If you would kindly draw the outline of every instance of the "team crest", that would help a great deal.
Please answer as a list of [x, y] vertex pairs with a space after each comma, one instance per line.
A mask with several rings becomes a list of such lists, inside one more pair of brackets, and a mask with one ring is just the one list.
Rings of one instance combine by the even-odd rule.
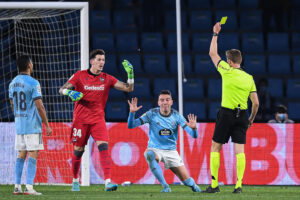
[[172, 127], [175, 126], [175, 121], [172, 121], [171, 123]]
[[104, 78], [100, 77], [100, 81], [103, 82], [104, 82]]

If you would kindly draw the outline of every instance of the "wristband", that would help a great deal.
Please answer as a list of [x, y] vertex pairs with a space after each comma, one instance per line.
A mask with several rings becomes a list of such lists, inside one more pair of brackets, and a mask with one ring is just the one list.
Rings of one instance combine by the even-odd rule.
[[214, 36], [218, 36], [218, 33], [214, 32], [213, 33], [212, 35]]
[[129, 84], [134, 84], [134, 79], [132, 78], [133, 79], [128, 79], [127, 82]]
[[63, 95], [68, 95], [68, 89], [63, 89], [62, 92]]

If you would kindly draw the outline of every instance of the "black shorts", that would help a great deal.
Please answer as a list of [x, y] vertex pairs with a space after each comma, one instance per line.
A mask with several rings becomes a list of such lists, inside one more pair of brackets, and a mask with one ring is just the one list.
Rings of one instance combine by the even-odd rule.
[[222, 107], [219, 111], [217, 117], [214, 133], [213, 137], [213, 141], [224, 144], [228, 142], [231, 136], [232, 142], [240, 144], [246, 144], [246, 132], [248, 128], [248, 115], [246, 110], [241, 110], [239, 115], [237, 118], [237, 110], [233, 110], [225, 108]]

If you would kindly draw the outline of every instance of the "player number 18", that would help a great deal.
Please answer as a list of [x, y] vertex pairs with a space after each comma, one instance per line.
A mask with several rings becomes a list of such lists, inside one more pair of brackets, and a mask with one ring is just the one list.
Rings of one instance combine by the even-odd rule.
[[78, 130], [75, 128], [73, 128], [73, 135], [74, 137], [79, 136], [77, 137], [81, 138], [81, 129], [78, 129]]

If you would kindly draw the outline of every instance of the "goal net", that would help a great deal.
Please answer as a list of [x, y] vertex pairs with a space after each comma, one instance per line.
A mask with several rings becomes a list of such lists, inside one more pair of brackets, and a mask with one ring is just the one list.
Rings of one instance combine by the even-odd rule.
[[[35, 183], [68, 184], [72, 182], [71, 163], [70, 159], [74, 149], [70, 143], [70, 127], [73, 115], [73, 103], [67, 97], [59, 95], [58, 91], [61, 86], [67, 81], [69, 77], [82, 67], [88, 67], [87, 59], [87, 55], [82, 55], [83, 49], [88, 53], [88, 42], [81, 41], [88, 41], [88, 34], [83, 34], [82, 25], [88, 30], [88, 21], [86, 17], [84, 24], [82, 17], [83, 8], [87, 9], [87, 3], [75, 3], [76, 7], [73, 3], [55, 2], [46, 4], [40, 3], [23, 3], [18, 9], [14, 3], [10, 3], [13, 8], [8, 8], [4, 9], [0, 5], [0, 45], [1, 49], [0, 60], [1, 67], [0, 74], [0, 120], [1, 142], [3, 143], [0, 148], [1, 160], [5, 166], [1, 167], [0, 172], [0, 184], [12, 184], [14, 179], [14, 172], [15, 160], [17, 153], [14, 149], [14, 142], [15, 135], [13, 114], [10, 107], [8, 92], [8, 87], [13, 78], [18, 74], [16, 63], [18, 56], [25, 54], [31, 56], [34, 66], [32, 76], [40, 82], [42, 90], [43, 100], [53, 132], [50, 137], [43, 135], [45, 151], [40, 151], [38, 161], [37, 171]], [[25, 183], [26, 170], [23, 170], [22, 182]], [[33, 8], [37, 5], [40, 8]]]

